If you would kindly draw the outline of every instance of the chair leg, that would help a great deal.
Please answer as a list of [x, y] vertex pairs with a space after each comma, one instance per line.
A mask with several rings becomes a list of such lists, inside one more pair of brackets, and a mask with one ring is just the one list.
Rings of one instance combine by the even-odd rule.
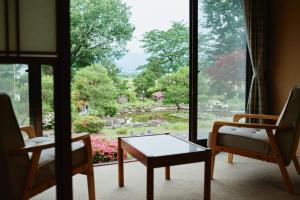
[[212, 180], [214, 175], [214, 171], [215, 161], [216, 151], [212, 150], [211, 153], [211, 178]]
[[284, 181], [289, 193], [294, 194], [294, 189], [290, 179], [289, 175], [285, 166], [282, 161], [281, 163], [280, 161], [279, 166], [280, 170], [283, 177]]
[[293, 161], [297, 172], [300, 176], [300, 166], [299, 162], [297, 158], [297, 156], [293, 156]]
[[94, 200], [96, 199], [95, 192], [94, 174], [93, 170], [93, 166], [92, 165], [88, 171], [87, 175], [88, 189], [89, 200]]
[[233, 154], [229, 153], [228, 156], [228, 162], [229, 164], [233, 164]]

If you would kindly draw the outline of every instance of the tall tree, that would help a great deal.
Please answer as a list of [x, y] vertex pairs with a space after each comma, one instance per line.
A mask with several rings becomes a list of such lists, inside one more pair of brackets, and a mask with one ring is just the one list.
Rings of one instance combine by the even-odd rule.
[[136, 93], [137, 93], [138, 97], [142, 97], [143, 99], [146, 97], [151, 97], [151, 93], [147, 90], [150, 88], [155, 86], [156, 81], [158, 77], [157, 76], [153, 71], [146, 69], [145, 69], [132, 81], [134, 81], [134, 85]]
[[120, 0], [71, 0], [71, 41], [72, 45], [71, 48], [72, 66], [73, 70], [77, 70], [83, 67], [85, 67], [93, 63], [101, 63], [105, 61], [113, 61], [120, 58], [126, 51], [126, 43], [131, 40], [134, 27], [130, 22], [129, 19], [131, 15], [129, 7]]
[[73, 100], [76, 102], [79, 112], [82, 107], [88, 105], [89, 113], [100, 117], [108, 115], [112, 116], [116, 114], [116, 90], [112, 80], [108, 75], [107, 70], [103, 67], [99, 65], [92, 65], [79, 70], [75, 75], [73, 86]]
[[189, 69], [188, 67], [184, 67], [182, 68], [176, 72], [171, 73], [164, 75], [161, 79], [159, 83], [161, 88], [164, 93], [164, 98], [163, 102], [167, 104], [174, 104], [176, 105], [178, 110], [180, 109], [180, 104], [185, 103], [183, 104], [188, 104], [189, 102]]
[[202, 33], [202, 37], [206, 42], [210, 42], [212, 48], [207, 49], [212, 56], [220, 56], [218, 55], [229, 53], [234, 50], [239, 49], [244, 49], [246, 44], [245, 43], [245, 35], [244, 16], [242, 11], [241, 2], [240, 0], [224, 0], [220, 1], [210, 0], [206, 0], [201, 2], [201, 8], [203, 12], [203, 17], [200, 23], [200, 27], [205, 29], [205, 33]]
[[188, 43], [189, 33], [187, 25], [181, 22], [173, 22], [170, 29], [165, 31], [156, 29], [145, 33], [142, 40], [142, 46], [145, 50], [145, 52], [151, 56], [148, 59], [148, 63], [152, 63], [152, 68], [154, 62], [158, 70], [163, 73], [174, 72], [180, 68], [188, 65], [189, 51], [189, 45]]
[[207, 68], [206, 72], [209, 76], [212, 83], [212, 87], [214, 88], [211, 92], [218, 94], [224, 94], [226, 98], [232, 98], [238, 90], [238, 88], [243, 88], [245, 81], [246, 68], [245, 65], [246, 54], [244, 50], [237, 49], [237, 50], [231, 52], [227, 54], [224, 54], [218, 57], [214, 65], [208, 68]]

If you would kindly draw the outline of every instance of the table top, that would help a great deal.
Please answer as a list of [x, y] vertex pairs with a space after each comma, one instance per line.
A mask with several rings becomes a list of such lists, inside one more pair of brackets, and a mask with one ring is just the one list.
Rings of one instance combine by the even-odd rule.
[[167, 134], [161, 134], [157, 135], [148, 135], [142, 136], [122, 137], [121, 139], [148, 157], [155, 157], [171, 155], [198, 152], [202, 152], [208, 150], [207, 148], [198, 145], [181, 139], [171, 135]]

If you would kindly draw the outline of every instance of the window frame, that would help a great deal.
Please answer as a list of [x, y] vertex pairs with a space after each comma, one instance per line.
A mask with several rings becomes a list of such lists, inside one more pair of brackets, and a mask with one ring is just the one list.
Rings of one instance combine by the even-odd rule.
[[[189, 93], [190, 97], [189, 108], [189, 139], [190, 141], [203, 146], [207, 146], [207, 138], [205, 137], [198, 140], [198, 72], [199, 74], [198, 65], [198, 7], [198, 0], [189, 0], [190, 6], [189, 4], [190, 13], [189, 11], [190, 20], [189, 25], [190, 23], [190, 39], [189, 56], [190, 78]], [[248, 100], [253, 72], [252, 73], [251, 61], [248, 46], [246, 42], [246, 73], [245, 102], [245, 113], [247, 109]]]

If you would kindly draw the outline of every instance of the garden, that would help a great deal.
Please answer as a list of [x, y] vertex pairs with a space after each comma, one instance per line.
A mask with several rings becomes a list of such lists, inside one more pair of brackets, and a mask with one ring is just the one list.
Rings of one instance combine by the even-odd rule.
[[[87, 132], [91, 134], [93, 151], [93, 159], [95, 163], [116, 161], [117, 151], [116, 137], [123, 136], [168, 133], [174, 134], [188, 140], [189, 116], [189, 30], [188, 23], [183, 21], [172, 21], [167, 29], [159, 29], [155, 28], [144, 33], [140, 41], [141, 47], [147, 57], [145, 63], [139, 66], [134, 73], [121, 70], [117, 63], [128, 52], [127, 45], [133, 38], [136, 27], [131, 20], [131, 7], [123, 0], [105, 0], [97, 1], [71, 0], [71, 53], [72, 75], [71, 89], [72, 115], [72, 129], [74, 133]], [[217, 119], [229, 119], [232, 114], [238, 112], [243, 112], [245, 99], [245, 40], [242, 13], [234, 6], [241, 6], [234, 1], [203, 1], [199, 5], [203, 15], [199, 24], [201, 30], [206, 30], [199, 33], [198, 116], [199, 132], [209, 132], [212, 126], [213, 121]], [[28, 86], [26, 66], [17, 64], [13, 71], [9, 68], [1, 67], [0, 76], [1, 90], [6, 91], [11, 95], [16, 113], [20, 124], [28, 123]], [[53, 72], [51, 67], [44, 65], [42, 69], [43, 128], [45, 133], [52, 134], [54, 127], [53, 96]], [[215, 8], [224, 8], [225, 12]]]

